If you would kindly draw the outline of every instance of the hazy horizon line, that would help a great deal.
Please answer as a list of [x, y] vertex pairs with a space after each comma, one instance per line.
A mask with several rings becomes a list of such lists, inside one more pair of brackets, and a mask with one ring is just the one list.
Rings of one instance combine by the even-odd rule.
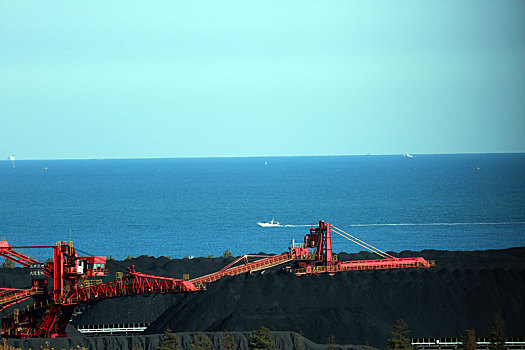
[[[21, 158], [19, 159], [15, 157], [15, 161], [30, 161], [37, 160], [41, 161], [70, 160], [130, 160], [153, 159], [203, 159], [226, 158], [280, 158], [303, 157], [337, 157], [360, 156], [404, 156], [408, 154], [415, 157], [417, 156], [440, 155], [470, 155], [479, 154], [477, 155], [486, 154], [525, 154], [525, 152], [457, 152], [453, 153], [378, 153], [356, 154], [340, 154], [296, 155], [251, 155], [237, 156], [233, 155], [217, 156], [184, 156], [162, 157], [164, 156], [156, 157], [104, 157], [64, 158]], [[6, 162], [12, 161], [8, 157], [3, 159]]]

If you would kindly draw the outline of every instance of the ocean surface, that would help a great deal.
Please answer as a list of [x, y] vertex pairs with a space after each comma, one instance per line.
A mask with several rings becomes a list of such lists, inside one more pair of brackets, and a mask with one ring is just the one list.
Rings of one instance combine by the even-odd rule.
[[[437, 249], [444, 250], [481, 250], [525, 246], [525, 154], [470, 154], [466, 155], [417, 155], [413, 158], [398, 156], [361, 156], [173, 159], [16, 161], [14, 169], [9, 161], [0, 161], [0, 234], [13, 246], [52, 245], [59, 241], [72, 239], [75, 247], [88, 254], [110, 256], [121, 259], [129, 255], [169, 256], [174, 257], [220, 255], [228, 249], [236, 255], [255, 253], [280, 253], [286, 251], [291, 240], [301, 241], [311, 225], [324, 220], [385, 251]], [[357, 252], [363, 249], [336, 235], [333, 240], [334, 251]], [[50, 256], [52, 250], [35, 249], [23, 251], [40, 259]], [[257, 221], [279, 220], [284, 227], [262, 228], [257, 226]]]

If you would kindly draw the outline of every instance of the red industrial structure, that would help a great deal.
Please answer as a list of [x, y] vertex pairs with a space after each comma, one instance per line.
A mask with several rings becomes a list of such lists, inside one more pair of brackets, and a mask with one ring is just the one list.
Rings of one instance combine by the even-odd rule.
[[[117, 274], [117, 280], [104, 283], [100, 280], [87, 280], [91, 277], [106, 277], [105, 266], [107, 257], [95, 256], [82, 257], [78, 256], [71, 242], [59, 242], [54, 246], [10, 246], [6, 240], [0, 242], [0, 255], [25, 267], [30, 267], [32, 276], [41, 277], [33, 279], [30, 289], [3, 289], [0, 293], [0, 310], [33, 297], [33, 305], [23, 310], [17, 310], [11, 315], [2, 319], [1, 337], [25, 338], [34, 337], [66, 337], [65, 329], [77, 304], [86, 303], [119, 296], [153, 293], [188, 292], [203, 290], [205, 286], [178, 279], [155, 276], [135, 272], [133, 266], [129, 268], [126, 274]], [[53, 262], [42, 263], [15, 250], [30, 248], [53, 248]], [[53, 279], [53, 294], [49, 293], [47, 286], [48, 282], [45, 277]]]
[[[306, 275], [326, 273], [332, 274], [336, 272], [357, 270], [412, 268], [428, 268], [434, 265], [434, 261], [428, 261], [421, 257], [409, 258], [398, 258], [382, 251], [328, 223], [320, 221], [318, 227], [310, 229], [310, 233], [305, 236], [303, 244], [292, 241], [289, 247], [289, 251], [281, 254], [272, 256], [244, 255], [235, 260], [227, 266], [217, 272], [190, 280], [194, 283], [207, 283], [215, 281], [225, 276], [230, 276], [248, 272], [255, 272], [291, 262], [291, 266], [286, 266], [287, 270], [298, 275]], [[337, 261], [337, 255], [333, 254], [331, 237], [332, 231], [341, 236], [380, 256], [383, 259], [341, 261]], [[253, 262], [248, 262], [251, 257], [263, 258]]]
[[[65, 329], [76, 305], [114, 297], [153, 293], [192, 292], [205, 290], [205, 283], [213, 282], [223, 277], [259, 271], [281, 265], [288, 264], [285, 269], [298, 275], [306, 275], [356, 270], [411, 268], [428, 268], [434, 265], [432, 261], [428, 261], [421, 257], [409, 258], [398, 258], [384, 252], [324, 221], [320, 221], [318, 227], [312, 227], [302, 243], [291, 242], [288, 252], [274, 256], [244, 255], [217, 272], [190, 280], [186, 280], [148, 275], [136, 272], [133, 266], [129, 267], [126, 274], [118, 273], [115, 280], [103, 283], [89, 278], [106, 276], [106, 257], [96, 256], [78, 257], [71, 242], [59, 242], [54, 246], [10, 246], [6, 240], [0, 241], [0, 255], [25, 267], [29, 267], [34, 278], [31, 287], [27, 289], [0, 288], [0, 310], [33, 297], [33, 305], [23, 310], [17, 310], [11, 315], [2, 319], [1, 336], [18, 338], [41, 337], [66, 337]], [[331, 235], [333, 232], [379, 255], [382, 259], [366, 260], [339, 261], [332, 251]], [[53, 262], [42, 263], [15, 250], [28, 248], [53, 248]], [[48, 282], [45, 276], [53, 280], [52, 294], [48, 289]], [[259, 259], [250, 263], [249, 258]]]

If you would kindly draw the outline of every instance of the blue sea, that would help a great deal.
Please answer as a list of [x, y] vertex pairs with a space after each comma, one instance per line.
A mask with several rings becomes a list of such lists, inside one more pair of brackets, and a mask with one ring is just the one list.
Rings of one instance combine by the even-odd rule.
[[[456, 155], [376, 156], [298, 157], [97, 160], [60, 160], [16, 161], [13, 169], [10, 161], [0, 161], [0, 234], [12, 245], [52, 245], [59, 241], [72, 239], [75, 247], [88, 254], [110, 256], [121, 259], [129, 255], [169, 256], [174, 257], [220, 255], [228, 249], [236, 255], [261, 252], [278, 253], [286, 251], [291, 240], [301, 241], [311, 225], [324, 220], [383, 250], [393, 251], [434, 249], [449, 250], [481, 250], [525, 246], [525, 154], [462, 154]], [[334, 251], [357, 252], [362, 248], [336, 235], [333, 239]], [[260, 228], [256, 222], [277, 219], [284, 227]], [[49, 257], [51, 250], [24, 251], [38, 258]]]

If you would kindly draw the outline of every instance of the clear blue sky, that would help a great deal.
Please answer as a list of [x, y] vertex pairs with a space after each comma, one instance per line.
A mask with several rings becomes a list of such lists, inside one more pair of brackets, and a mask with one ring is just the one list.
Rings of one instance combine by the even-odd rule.
[[48, 1], [0, 0], [0, 155], [3, 160], [13, 153], [18, 159], [310, 155], [502, 152], [525, 152], [525, 0], [349, 1], [266, 1], [128, 1]]

